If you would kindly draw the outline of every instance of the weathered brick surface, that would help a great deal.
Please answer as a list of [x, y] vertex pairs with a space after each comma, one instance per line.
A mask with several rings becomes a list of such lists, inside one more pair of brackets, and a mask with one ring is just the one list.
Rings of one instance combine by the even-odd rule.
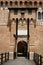
[[4, 52], [9, 51], [9, 47], [10, 41], [10, 34], [9, 30], [7, 26], [0, 26], [0, 52]]
[[[0, 52], [4, 52], [8, 51], [13, 52], [15, 49], [15, 37], [14, 39], [13, 34], [16, 34], [16, 25], [15, 21], [12, 22], [11, 27], [11, 32], [9, 31], [9, 27], [7, 26], [8, 20], [8, 11], [3, 10], [5, 11], [1, 10], [3, 11], [1, 11], [0, 9]], [[29, 41], [29, 50], [32, 52], [36, 52], [43, 55], [43, 26], [36, 25], [36, 28], [34, 28], [34, 22], [32, 21], [30, 21], [29, 26], [29, 32], [30, 36]], [[14, 18], [16, 19], [17, 18], [21, 18], [21, 14], [19, 12], [18, 15], [14, 15], [14, 12], [12, 12], [11, 11], [10, 16], [11, 21], [13, 17]], [[25, 18], [29, 18], [29, 19], [33, 17], [35, 20], [36, 16], [36, 13], [33, 11], [32, 15], [28, 15], [27, 11], [24, 17]], [[27, 38], [20, 38], [20, 36], [17, 40], [17, 43], [22, 40], [27, 41]], [[19, 27], [18, 25], [19, 29], [27, 29], [26, 25], [24, 26], [20, 25], [22, 26], [19, 25]], [[37, 22], [36, 20], [37, 24], [41, 24], [39, 23], [38, 22], [40, 21]]]

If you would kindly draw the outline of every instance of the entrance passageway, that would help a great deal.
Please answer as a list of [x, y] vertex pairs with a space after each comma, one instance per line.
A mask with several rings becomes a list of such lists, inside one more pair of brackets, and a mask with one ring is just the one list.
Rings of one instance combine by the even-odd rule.
[[4, 65], [36, 65], [34, 62], [34, 61], [26, 59], [25, 57], [16, 57], [18, 58], [14, 60], [10, 60], [3, 64]]

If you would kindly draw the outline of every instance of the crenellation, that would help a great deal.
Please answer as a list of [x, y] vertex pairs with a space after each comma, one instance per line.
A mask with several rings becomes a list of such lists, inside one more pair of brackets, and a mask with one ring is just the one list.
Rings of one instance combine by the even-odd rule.
[[[9, 1], [6, 1], [4, 0], [4, 1], [0, 1], [0, 5], [1, 7], [6, 7], [7, 6], [8, 8], [11, 7], [12, 8], [13, 7], [14, 8], [15, 7], [21, 8], [21, 7], [28, 7], [31, 8], [32, 6], [33, 8], [37, 8], [37, 7], [43, 7], [43, 1], [28, 1], [26, 0], [26, 1], [24, 0], [24, 1], [16, 1], [14, 0], [14, 1], [11, 1], [9, 0]], [[22, 6], [20, 7], [20, 6]]]

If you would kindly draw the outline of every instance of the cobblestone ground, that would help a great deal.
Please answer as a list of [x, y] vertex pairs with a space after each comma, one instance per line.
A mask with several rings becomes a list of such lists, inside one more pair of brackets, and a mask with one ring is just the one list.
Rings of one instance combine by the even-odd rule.
[[17, 59], [8, 61], [2, 65], [35, 65], [35, 63], [31, 60], [29, 60], [23, 57], [18, 57]]

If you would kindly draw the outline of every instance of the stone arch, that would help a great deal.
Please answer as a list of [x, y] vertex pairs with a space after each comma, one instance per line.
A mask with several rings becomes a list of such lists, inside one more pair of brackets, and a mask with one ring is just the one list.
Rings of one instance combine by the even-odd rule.
[[27, 18], [28, 23], [29, 22], [29, 18]]
[[19, 21], [21, 20], [22, 22], [22, 18], [20, 18]]
[[40, 0], [39, 5], [40, 6], [42, 6], [42, 2]]
[[22, 23], [22, 18], [20, 18], [19, 21], [19, 23]]
[[13, 4], [12, 0], [11, 2], [10, 0], [10, 6], [14, 5]]
[[34, 23], [34, 19], [32, 17], [30, 20], [30, 24], [31, 22]]
[[42, 13], [42, 20], [43, 18], [43, 11]]
[[23, 23], [27, 23], [26, 20], [27, 22], [26, 18], [23, 18]]
[[31, 18], [31, 21], [33, 21], [33, 18]]
[[12, 18], [12, 21], [16, 22], [15, 18]]
[[5, 6], [9, 5], [8, 4], [8, 1], [5, 1]]
[[18, 5], [18, 1], [13, 2], [16, 4], [14, 5]]
[[25, 0], [24, 5], [27, 5], [28, 2], [26, 1]]
[[1, 1], [1, 3], [0, 1], [1, 5], [2, 7], [4, 2], [2, 1]]
[[41, 12], [38, 12], [38, 19], [41, 19]]
[[23, 5], [23, 3], [24, 2], [20, 1], [20, 5]]
[[24, 19], [20, 18], [19, 21], [19, 23], [26, 23], [27, 19], [26, 21], [26, 18], [22, 18]]
[[32, 7], [33, 2], [31, 1], [29, 1], [29, 5], [31, 5]]
[[32, 18], [30, 20], [30, 25], [33, 25], [35, 29], [36, 27], [36, 20]]
[[37, 6], [37, 1], [34, 1], [34, 6]]
[[26, 18], [24, 18], [22, 19], [26, 21]]
[[[23, 41], [19, 41], [17, 45], [17, 54], [18, 56], [22, 56], [27, 57], [27, 42], [22, 40]], [[18, 54], [19, 53], [21, 54]]]

